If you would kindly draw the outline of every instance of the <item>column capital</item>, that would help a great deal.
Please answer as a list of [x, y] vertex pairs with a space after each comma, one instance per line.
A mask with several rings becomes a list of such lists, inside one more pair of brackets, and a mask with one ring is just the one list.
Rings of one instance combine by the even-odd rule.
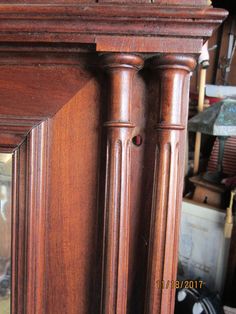
[[101, 55], [101, 66], [105, 68], [131, 68], [138, 71], [139, 70], [143, 67], [144, 61], [142, 57], [138, 55], [130, 53], [107, 53]]
[[192, 72], [194, 69], [196, 65], [196, 61], [194, 56], [193, 55], [175, 54], [163, 54], [152, 58], [151, 63], [153, 69], [165, 69], [169, 68], [180, 69], [184, 70], [188, 72]]
[[108, 103], [108, 119], [105, 124], [105, 126], [122, 127], [120, 128], [129, 127], [134, 127], [130, 120], [131, 118], [132, 94], [132, 84], [134, 76], [142, 67], [144, 63], [143, 59], [139, 56], [134, 54], [124, 53], [109, 53], [101, 55], [101, 61], [100, 65], [106, 72], [108, 76], [107, 85], [109, 85]]

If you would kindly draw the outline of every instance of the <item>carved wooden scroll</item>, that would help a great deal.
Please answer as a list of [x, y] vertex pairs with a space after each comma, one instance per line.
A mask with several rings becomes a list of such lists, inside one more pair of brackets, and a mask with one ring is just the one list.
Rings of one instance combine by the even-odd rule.
[[192, 57], [183, 55], [170, 54], [154, 58], [152, 66], [157, 76], [156, 82], [159, 93], [159, 100], [158, 115], [156, 129], [156, 143], [154, 180], [151, 223], [149, 247], [148, 271], [146, 301], [146, 314], [161, 314], [174, 313], [174, 301], [175, 289], [171, 288], [172, 281], [176, 279], [178, 252], [179, 215], [182, 196], [184, 161], [184, 150], [185, 132], [187, 116], [190, 72], [194, 69], [195, 62]]
[[105, 199], [104, 220], [104, 236], [103, 241], [104, 245], [103, 254], [102, 296], [101, 313], [108, 314], [125, 314], [127, 305], [128, 271], [129, 245], [130, 195], [130, 150], [132, 131], [134, 126], [130, 120], [132, 81], [135, 74], [143, 65], [143, 60], [139, 56], [128, 54], [121, 54], [108, 54], [103, 56], [103, 65], [108, 74], [110, 83], [108, 111], [108, 121], [104, 124], [107, 129], [106, 177]]

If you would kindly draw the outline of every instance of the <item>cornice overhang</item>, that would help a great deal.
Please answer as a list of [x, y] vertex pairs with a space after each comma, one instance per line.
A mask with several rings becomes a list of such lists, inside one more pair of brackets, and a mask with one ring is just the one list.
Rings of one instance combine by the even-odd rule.
[[7, 5], [0, 5], [0, 42], [9, 43], [14, 43], [18, 42], [25, 43], [39, 43], [82, 44], [95, 44], [97, 51], [120, 51], [118, 50], [145, 52], [167, 51], [171, 52], [171, 46], [175, 50], [180, 50], [180, 45], [185, 47], [183, 52], [198, 52], [203, 41], [210, 37], [215, 28], [217, 28], [227, 16], [227, 11], [220, 9], [215, 9], [209, 6], [190, 6], [147, 4], [136, 5], [118, 4], [91, 4], [69, 5]]

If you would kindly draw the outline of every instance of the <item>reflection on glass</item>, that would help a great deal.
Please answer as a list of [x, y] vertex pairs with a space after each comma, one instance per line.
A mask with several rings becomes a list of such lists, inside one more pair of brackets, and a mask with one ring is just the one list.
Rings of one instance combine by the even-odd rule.
[[11, 194], [12, 172], [12, 155], [10, 154], [0, 153], [0, 314], [10, 314], [10, 300], [11, 268], [11, 210]]

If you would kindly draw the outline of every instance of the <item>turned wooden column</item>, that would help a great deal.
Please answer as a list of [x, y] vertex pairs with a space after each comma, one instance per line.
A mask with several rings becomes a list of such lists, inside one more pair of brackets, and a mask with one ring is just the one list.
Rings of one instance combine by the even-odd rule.
[[104, 220], [103, 253], [102, 292], [101, 314], [125, 314], [127, 305], [128, 271], [129, 249], [130, 191], [130, 176], [131, 162], [130, 158], [131, 148], [131, 139], [134, 126], [131, 121], [132, 93], [132, 84], [133, 78], [136, 73], [143, 65], [143, 61], [141, 57], [129, 54], [114, 53], [102, 56], [102, 64], [108, 74], [108, 92], [109, 96], [108, 105], [108, 119], [104, 125], [107, 129], [106, 176]]
[[196, 63], [192, 57], [188, 56], [173, 54], [158, 56], [153, 60], [152, 67], [156, 74], [156, 80], [159, 102], [157, 115], [156, 134], [155, 164], [150, 234], [146, 297], [146, 314], [174, 314], [175, 287], [175, 283], [177, 272], [178, 250], [178, 241], [180, 210], [182, 197], [184, 164], [184, 156], [187, 116], [188, 112], [189, 88], [190, 73], [193, 69]]

